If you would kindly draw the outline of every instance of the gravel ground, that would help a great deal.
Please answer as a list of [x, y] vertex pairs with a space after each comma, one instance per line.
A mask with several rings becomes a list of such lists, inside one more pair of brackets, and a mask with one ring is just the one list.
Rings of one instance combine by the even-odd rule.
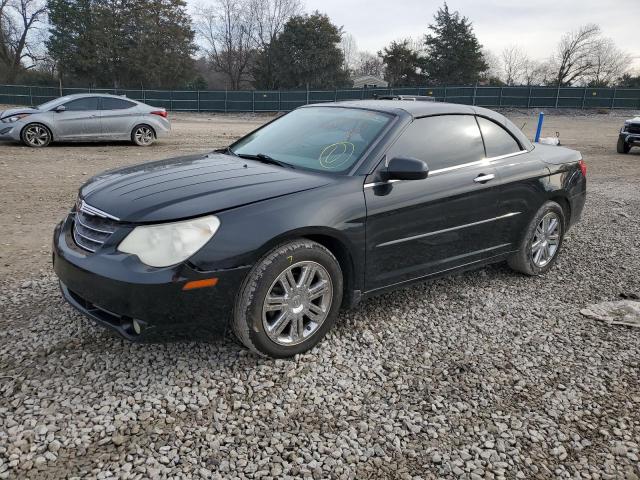
[[[546, 478], [640, 479], [640, 349], [637, 329], [610, 326], [580, 316], [583, 306], [640, 292], [640, 154], [624, 156], [614, 154], [615, 127], [620, 118], [550, 118], [550, 128], [559, 129], [566, 143], [580, 147], [589, 165], [589, 196], [583, 220], [569, 233], [557, 266], [544, 277], [526, 278], [500, 265], [388, 293], [342, 315], [335, 329], [311, 352], [283, 362], [254, 357], [230, 338], [138, 346], [117, 338], [84, 319], [61, 301], [53, 275], [37, 262], [24, 264], [25, 278], [4, 281], [0, 297], [0, 478], [399, 478]], [[16, 241], [4, 231], [2, 244]]]

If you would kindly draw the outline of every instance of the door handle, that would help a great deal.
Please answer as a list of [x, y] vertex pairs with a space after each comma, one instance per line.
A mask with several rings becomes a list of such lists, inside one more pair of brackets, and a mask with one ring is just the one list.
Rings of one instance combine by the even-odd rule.
[[475, 178], [473, 182], [480, 183], [485, 183], [495, 178], [495, 174], [481, 174]]

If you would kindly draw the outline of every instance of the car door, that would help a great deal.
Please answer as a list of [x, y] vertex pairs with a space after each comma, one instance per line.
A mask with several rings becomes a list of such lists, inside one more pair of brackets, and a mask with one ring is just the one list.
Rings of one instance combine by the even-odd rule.
[[504, 217], [501, 242], [511, 244], [510, 250], [515, 250], [522, 234], [531, 218], [546, 199], [546, 185], [544, 180], [549, 174], [547, 166], [537, 158], [535, 151], [530, 151], [513, 136], [505, 126], [494, 120], [479, 116], [477, 120], [483, 136], [487, 156], [495, 168], [498, 177], [499, 207], [500, 216]]
[[83, 97], [64, 103], [65, 111], [54, 111], [54, 122], [56, 133], [56, 139], [83, 139], [93, 137], [100, 137], [101, 131], [100, 114], [98, 104], [98, 97], [90, 96], [92, 97]]
[[495, 169], [485, 159], [485, 152], [480, 131], [473, 115], [441, 115], [417, 119], [412, 122], [386, 153], [385, 162], [395, 157], [413, 157], [426, 161], [430, 171], [428, 177], [423, 180], [380, 182], [370, 175], [364, 189], [367, 208], [366, 239], [366, 289], [370, 291], [473, 263], [497, 254], [502, 248]]
[[110, 138], [129, 138], [136, 119], [139, 115], [135, 103], [125, 99], [110, 97], [101, 97], [101, 123], [103, 136]]

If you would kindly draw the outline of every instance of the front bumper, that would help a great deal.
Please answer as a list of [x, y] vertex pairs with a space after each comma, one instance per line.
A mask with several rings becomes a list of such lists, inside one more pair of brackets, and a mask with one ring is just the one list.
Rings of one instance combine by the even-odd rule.
[[24, 124], [19, 121], [18, 122], [8, 123], [0, 122], [0, 141], [20, 141], [20, 132]]
[[640, 145], [640, 134], [632, 133], [630, 133], [622, 131], [619, 135], [627, 144], [634, 145]]
[[[75, 245], [71, 233], [74, 217], [72, 213], [67, 219], [56, 227], [53, 242], [53, 268], [59, 278], [62, 295], [73, 307], [102, 325], [130, 340], [162, 340], [199, 337], [209, 334], [220, 334], [226, 327], [235, 302], [236, 294], [250, 267], [246, 266], [232, 269], [202, 272], [184, 262], [175, 267], [159, 268], [146, 267], [134, 256], [120, 253], [105, 246], [95, 253], [85, 252]], [[185, 291], [181, 289], [188, 281], [212, 278], [218, 278], [217, 286]], [[141, 328], [140, 334], [135, 332], [134, 319]]]

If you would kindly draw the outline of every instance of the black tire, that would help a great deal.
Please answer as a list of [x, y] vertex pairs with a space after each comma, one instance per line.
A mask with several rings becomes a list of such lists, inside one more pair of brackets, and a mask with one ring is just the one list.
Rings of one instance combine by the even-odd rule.
[[[565, 213], [562, 208], [558, 203], [551, 201], [546, 201], [536, 213], [528, 225], [524, 234], [520, 242], [518, 252], [511, 257], [508, 261], [510, 267], [519, 272], [529, 275], [542, 275], [551, 269], [557, 260], [561, 248], [566, 227], [566, 218]], [[550, 219], [556, 216], [558, 220], [557, 248], [554, 251], [549, 261], [543, 264], [535, 261], [534, 254], [532, 250], [533, 244], [537, 234], [537, 230], [542, 221], [548, 214]]]
[[[339, 262], [327, 248], [315, 242], [305, 239], [298, 239], [278, 246], [265, 255], [251, 270], [238, 293], [232, 319], [232, 328], [237, 338], [248, 348], [258, 354], [275, 358], [286, 358], [309, 350], [322, 339], [335, 322], [342, 302], [343, 288], [343, 277]], [[288, 345], [279, 344], [271, 338], [265, 329], [265, 321], [263, 317], [263, 308], [268, 293], [272, 292], [279, 277], [290, 268], [295, 268], [302, 262], [321, 265], [331, 281], [326, 282], [326, 290], [331, 292], [331, 304], [326, 306], [326, 317], [307, 338], [301, 337], [299, 343]], [[301, 322], [307, 322], [301, 331], [305, 332], [307, 328], [311, 329], [309, 318]], [[294, 299], [288, 299], [287, 303], [293, 305]], [[299, 314], [302, 319], [304, 312]], [[288, 298], [285, 293], [282, 298]]]
[[146, 124], [140, 124], [135, 126], [132, 130], [131, 135], [131, 140], [135, 145], [144, 147], [149, 146], [154, 142], [156, 138], [156, 134], [154, 129], [150, 126]]
[[617, 153], [625, 154], [629, 153], [631, 146], [627, 143], [626, 143], [622, 137], [619, 137], [617, 143]]
[[48, 127], [39, 123], [29, 123], [21, 130], [21, 140], [24, 145], [33, 148], [43, 148], [49, 145], [52, 140], [52, 134]]

